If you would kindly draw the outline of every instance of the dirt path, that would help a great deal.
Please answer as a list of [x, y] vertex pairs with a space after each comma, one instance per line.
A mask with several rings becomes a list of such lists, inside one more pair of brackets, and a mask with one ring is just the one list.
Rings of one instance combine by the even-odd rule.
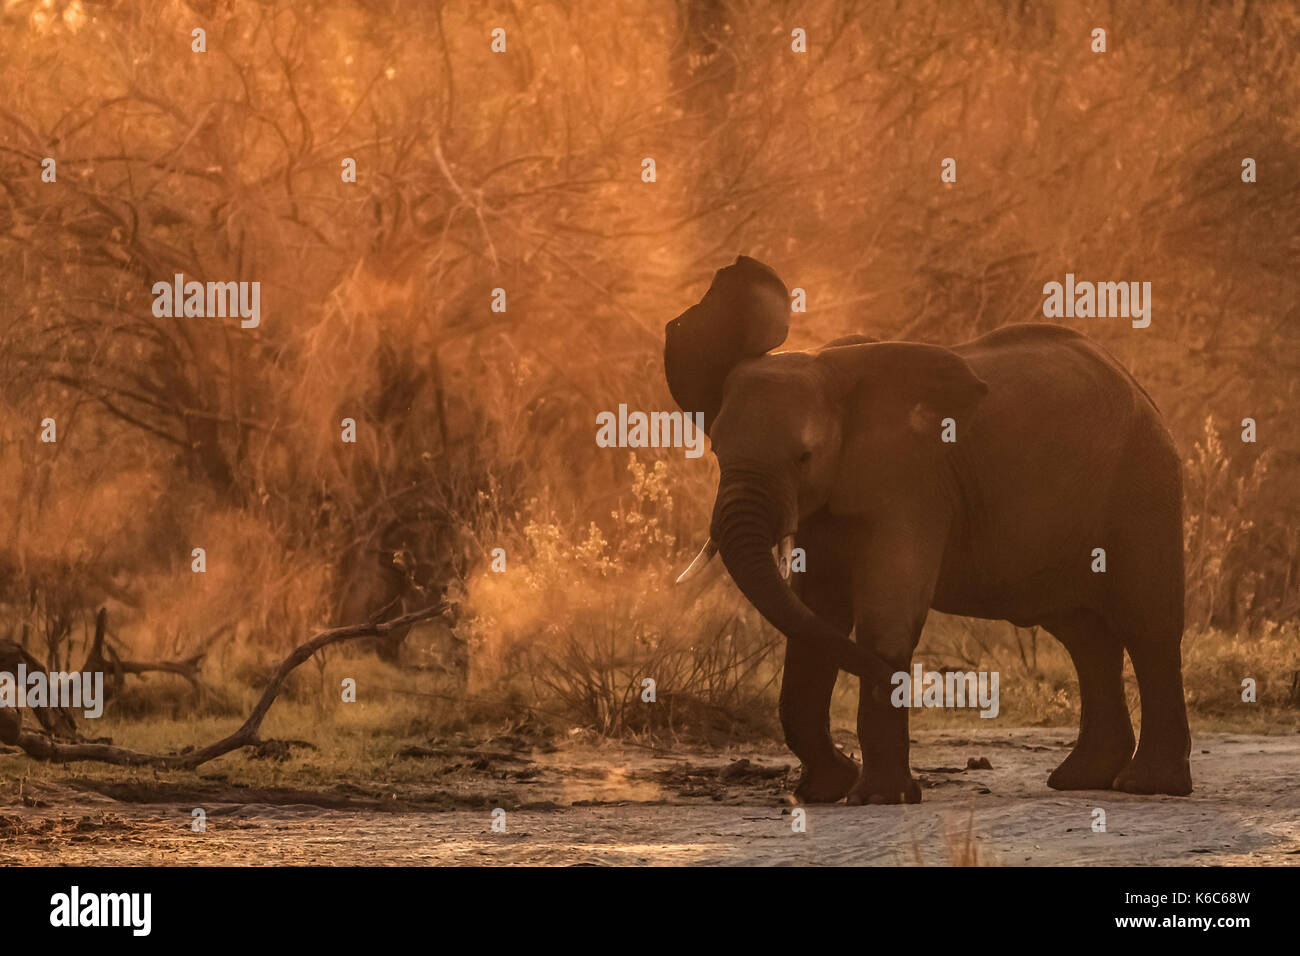
[[[925, 789], [923, 804], [906, 807], [808, 807], [806, 833], [794, 833], [787, 796], [794, 779], [790, 756], [776, 749], [727, 754], [665, 753], [625, 747], [571, 746], [540, 754], [523, 748], [439, 770], [440, 790], [394, 794], [390, 800], [288, 791], [148, 794], [76, 780], [72, 785], [40, 787], [0, 808], [0, 864], [526, 864], [559, 865], [604, 864], [945, 864], [975, 848], [982, 863], [1047, 865], [1080, 864], [1296, 864], [1300, 856], [1300, 736], [1203, 735], [1193, 742], [1193, 772], [1197, 790], [1190, 798], [1149, 798], [1106, 792], [1063, 794], [1047, 789], [1045, 778], [1068, 750], [1068, 733], [1059, 729], [917, 734], [912, 764]], [[207, 832], [191, 831], [191, 811], [196, 805], [207, 812]], [[492, 808], [506, 807], [506, 833], [492, 833]], [[1093, 832], [1095, 807], [1106, 813], [1106, 832]], [[983, 757], [993, 769], [964, 769]]]

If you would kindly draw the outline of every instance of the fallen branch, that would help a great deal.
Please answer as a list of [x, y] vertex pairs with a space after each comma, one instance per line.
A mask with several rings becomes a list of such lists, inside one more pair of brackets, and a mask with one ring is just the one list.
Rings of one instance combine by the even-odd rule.
[[20, 747], [26, 754], [37, 759], [58, 762], [85, 760], [130, 766], [151, 766], [166, 769], [191, 769], [242, 747], [265, 744], [258, 735], [261, 724], [289, 674], [319, 650], [330, 645], [361, 637], [382, 636], [393, 630], [441, 615], [450, 607], [446, 601], [437, 605], [403, 615], [389, 621], [339, 627], [323, 631], [297, 648], [280, 664], [258, 702], [242, 726], [231, 735], [206, 747], [177, 754], [162, 755], [142, 753], [107, 744], [91, 743], [62, 743], [44, 732], [23, 730], [21, 723], [14, 727], [0, 723], [0, 741]]

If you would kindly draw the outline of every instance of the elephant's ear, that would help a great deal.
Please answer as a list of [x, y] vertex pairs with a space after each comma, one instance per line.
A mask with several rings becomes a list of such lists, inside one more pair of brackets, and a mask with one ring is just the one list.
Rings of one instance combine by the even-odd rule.
[[[900, 342], [883, 342], [824, 348], [817, 357], [831, 369], [833, 378], [851, 404], [867, 396], [884, 409], [897, 409], [914, 430], [919, 430], [919, 423], [930, 416], [959, 418], [969, 413], [987, 393], [988, 387], [961, 356], [949, 349], [927, 344]], [[917, 406], [929, 414], [918, 417]]]
[[884, 506], [897, 516], [910, 505], [922, 505], [929, 500], [923, 490], [937, 473], [935, 467], [952, 446], [943, 441], [943, 418], [954, 418], [959, 436], [968, 434], [966, 421], [989, 389], [965, 360], [951, 349], [916, 343], [886, 342], [825, 348], [816, 355], [843, 404], [845, 413], [840, 461], [828, 501], [832, 515], [869, 515]]
[[677, 404], [687, 413], [704, 412], [706, 431], [720, 408], [724, 380], [738, 362], [761, 355], [783, 344], [788, 333], [789, 299], [787, 287], [771, 268], [747, 256], [739, 256], [734, 264], [717, 271], [703, 299], [666, 325], [664, 361], [668, 386]]

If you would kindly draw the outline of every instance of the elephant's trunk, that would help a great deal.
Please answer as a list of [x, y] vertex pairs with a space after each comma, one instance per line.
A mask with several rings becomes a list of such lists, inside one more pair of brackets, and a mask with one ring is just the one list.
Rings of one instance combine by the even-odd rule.
[[756, 609], [791, 641], [796, 641], [820, 648], [825, 655], [843, 669], [867, 680], [888, 682], [891, 669], [875, 655], [849, 639], [835, 627], [815, 615], [792, 591], [773, 560], [772, 545], [789, 530], [781, 523], [792, 519], [788, 512], [793, 509], [793, 488], [786, 494], [766, 490], [776, 485], [770, 474], [751, 474], [739, 469], [724, 470], [713, 515], [712, 537], [734, 582]]

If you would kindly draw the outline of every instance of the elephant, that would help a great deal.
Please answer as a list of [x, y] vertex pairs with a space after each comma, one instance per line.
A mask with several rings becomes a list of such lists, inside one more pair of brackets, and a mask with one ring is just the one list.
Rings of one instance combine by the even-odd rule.
[[[1078, 675], [1082, 711], [1077, 743], [1047, 781], [1054, 789], [1185, 795], [1192, 789], [1181, 658], [1184, 600], [1181, 461], [1155, 403], [1123, 366], [1091, 338], [1063, 326], [1030, 323], [1005, 326], [953, 347], [850, 335], [809, 351], [775, 351], [787, 338], [791, 305], [786, 285], [770, 267], [744, 255], [716, 273], [704, 297], [666, 325], [664, 360], [669, 391], [684, 413], [700, 413], [721, 472], [706, 545], [681, 579], [694, 575], [717, 553], [742, 594], [786, 639], [779, 709], [786, 743], [803, 765], [794, 796], [803, 803], [889, 804], [921, 801], [909, 764], [908, 709], [890, 704], [890, 676], [908, 670], [929, 610], [1044, 628], [1065, 646]], [[840, 669], [858, 676], [860, 765], [831, 742], [830, 698]], [[1133, 664], [1141, 703], [1141, 734], [1137, 749], [1123, 686], [1124, 650]], [[788, 575], [794, 547], [804, 549], [805, 570]], [[1097, 548], [1104, 549], [1105, 570], [1097, 571]]]

